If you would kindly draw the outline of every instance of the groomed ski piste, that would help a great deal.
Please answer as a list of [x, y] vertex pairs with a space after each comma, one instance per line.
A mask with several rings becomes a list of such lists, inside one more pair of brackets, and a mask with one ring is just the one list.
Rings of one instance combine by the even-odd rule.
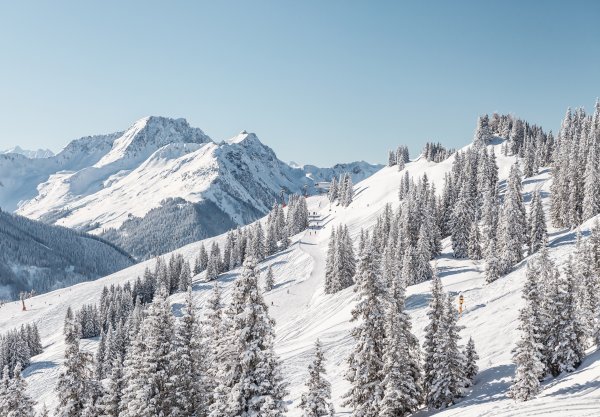
[[[294, 237], [290, 248], [267, 259], [258, 266], [264, 272], [271, 264], [275, 275], [275, 286], [265, 297], [271, 316], [276, 320], [276, 350], [282, 360], [284, 375], [289, 384], [288, 415], [294, 417], [301, 414], [298, 404], [303, 391], [315, 339], [320, 338], [324, 346], [328, 377], [331, 382], [336, 415], [347, 415], [350, 411], [342, 406], [342, 397], [350, 387], [344, 377], [347, 368], [346, 361], [354, 342], [349, 332], [355, 324], [350, 322], [351, 312], [356, 300], [354, 286], [328, 296], [323, 291], [326, 251], [331, 230], [339, 224], [346, 224], [356, 244], [362, 227], [369, 231], [387, 203], [398, 206], [398, 185], [406, 170], [415, 180], [425, 173], [438, 191], [442, 189], [444, 174], [450, 171], [454, 156], [440, 163], [428, 162], [422, 157], [408, 163], [402, 172], [396, 166], [384, 168], [355, 186], [355, 198], [348, 207], [331, 205], [325, 195], [307, 198], [309, 212], [314, 214], [313, 227]], [[484, 262], [453, 258], [449, 239], [444, 239], [443, 254], [434, 260], [445, 289], [454, 296], [458, 308], [458, 294], [464, 295], [465, 309], [459, 320], [463, 344], [472, 336], [479, 356], [479, 373], [472, 388], [453, 406], [440, 410], [421, 410], [414, 415], [465, 416], [600, 416], [600, 353], [592, 349], [578, 370], [544, 382], [542, 391], [535, 399], [525, 402], [516, 402], [507, 396], [514, 370], [511, 352], [518, 338], [518, 312], [522, 305], [521, 292], [528, 258], [515, 266], [512, 272], [488, 285], [483, 276]], [[44, 294], [27, 300], [27, 311], [21, 311], [21, 302], [12, 302], [0, 308], [0, 334], [27, 322], [37, 322], [45, 351], [32, 359], [32, 365], [24, 371], [30, 394], [41, 406], [45, 403], [52, 411], [58, 400], [54, 390], [63, 357], [64, 348], [62, 328], [66, 308], [78, 309], [82, 304], [98, 302], [104, 285], [122, 284], [142, 275], [146, 267], [154, 268], [155, 260], [149, 260], [98, 280]], [[407, 288], [407, 309], [411, 317], [414, 332], [422, 343], [430, 292], [430, 281]], [[549, 229], [549, 254], [559, 269], [574, 251], [576, 231]], [[551, 171], [545, 167], [538, 176], [523, 180], [524, 199], [527, 206], [533, 191], [540, 189], [545, 209], [549, 210]], [[490, 147], [496, 154], [502, 193], [510, 167], [517, 159], [501, 155], [501, 140], [497, 138]], [[194, 278], [194, 293], [201, 313], [214, 283], [204, 282], [201, 274]], [[231, 285], [241, 271], [238, 269], [218, 276], [223, 288], [224, 301], [228, 302]], [[201, 241], [176, 250], [192, 263], [199, 250]], [[175, 293], [170, 299], [175, 314], [179, 315], [184, 295]], [[593, 219], [580, 226], [583, 237], [588, 238]], [[93, 350], [98, 342], [94, 340], [82, 340], [82, 347]], [[203, 241], [207, 246], [214, 240], [225, 242], [224, 235]]]

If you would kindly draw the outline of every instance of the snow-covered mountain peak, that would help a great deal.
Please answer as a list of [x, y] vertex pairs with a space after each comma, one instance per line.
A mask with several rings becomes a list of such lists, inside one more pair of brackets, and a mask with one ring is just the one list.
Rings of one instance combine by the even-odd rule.
[[54, 156], [54, 154], [51, 150], [47, 149], [29, 150], [24, 149], [19, 146], [16, 146], [12, 148], [4, 151], [0, 151], [0, 154], [19, 154], [24, 156], [30, 159], [47, 158]]
[[257, 144], [263, 145], [262, 144], [258, 138], [255, 133], [249, 133], [245, 130], [242, 130], [241, 132], [232, 138], [225, 142], [232, 144], [238, 144], [259, 143]]
[[192, 128], [184, 118], [175, 119], [155, 116], [148, 116], [137, 121], [118, 138], [113, 143], [112, 148], [96, 165], [96, 167], [104, 166], [125, 159], [129, 160], [133, 163], [141, 161], [147, 158], [154, 152], [162, 147], [171, 143], [195, 143], [199, 144], [211, 142], [211, 139], [200, 128]]

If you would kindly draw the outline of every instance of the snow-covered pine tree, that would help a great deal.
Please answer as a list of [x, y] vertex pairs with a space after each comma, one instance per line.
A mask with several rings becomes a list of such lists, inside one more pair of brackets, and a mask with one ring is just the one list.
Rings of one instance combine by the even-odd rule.
[[511, 168], [506, 192], [499, 222], [498, 247], [501, 261], [502, 273], [506, 273], [517, 263], [523, 259], [523, 248], [528, 234], [523, 232], [527, 230], [527, 226], [525, 214], [525, 210], [521, 193], [521, 172], [516, 162]]
[[461, 188], [458, 199], [452, 213], [451, 230], [451, 238], [454, 257], [459, 258], [466, 258], [468, 255], [468, 245], [471, 226], [475, 219], [475, 209], [471, 194], [471, 190], [466, 181]]
[[123, 408], [122, 399], [124, 387], [123, 360], [120, 353], [112, 359], [110, 374], [108, 376], [108, 381], [98, 402], [99, 417], [119, 417], [119, 411]]
[[437, 331], [433, 336], [434, 341], [431, 359], [431, 363], [425, 365], [429, 367], [429, 373], [425, 375], [429, 388], [427, 392], [426, 403], [430, 408], [442, 408], [453, 404], [455, 399], [462, 395], [462, 390], [468, 381], [465, 376], [465, 359], [458, 345], [460, 339], [459, 328], [456, 323], [457, 314], [450, 297], [442, 293], [441, 297], [442, 311], [441, 319], [437, 322]]
[[433, 230], [427, 230], [427, 224], [422, 223], [419, 230], [419, 235], [415, 250], [415, 257], [416, 279], [421, 282], [431, 279], [433, 274], [430, 262], [432, 255], [432, 250], [430, 246], [430, 239], [429, 234], [433, 232]]
[[206, 279], [210, 281], [215, 279], [220, 274], [221, 270], [221, 258], [219, 246], [214, 242], [212, 245], [206, 268]]
[[328, 194], [328, 198], [331, 203], [335, 202], [337, 200], [338, 196], [339, 189], [337, 177], [335, 176], [334, 175], [330, 183]]
[[206, 404], [207, 391], [204, 383], [206, 376], [206, 357], [201, 340], [201, 331], [200, 324], [196, 316], [196, 308], [191, 287], [189, 287], [186, 296], [184, 313], [176, 327], [175, 336], [171, 352], [170, 369], [170, 378], [171, 394], [173, 401], [171, 412], [171, 416], [186, 416], [201, 417], [207, 415]]
[[351, 383], [351, 388], [344, 396], [345, 400], [344, 405], [351, 406], [353, 417], [375, 417], [379, 415], [381, 402], [384, 393], [383, 376], [383, 354], [385, 334], [384, 324], [385, 304], [385, 288], [383, 284], [378, 266], [374, 261], [374, 255], [375, 249], [371, 240], [363, 251], [357, 272], [357, 285], [355, 290], [359, 296], [359, 300], [352, 312], [352, 321], [359, 322], [352, 331], [355, 344], [348, 360], [349, 369], [346, 374], [346, 379]]
[[218, 372], [217, 377], [218, 384], [215, 391], [215, 399], [210, 408], [210, 417], [263, 415], [271, 417], [282, 416], [286, 410], [283, 399], [287, 393], [280, 367], [279, 361], [273, 349], [273, 321], [268, 314], [268, 310], [258, 287], [258, 273], [254, 259], [246, 259], [242, 276], [235, 281], [231, 303], [227, 310], [227, 329], [224, 333], [223, 349], [219, 354]]
[[8, 409], [7, 400], [8, 389], [10, 384], [9, 365], [4, 365], [3, 370], [0, 381], [0, 417], [6, 417], [4, 411], [4, 410]]
[[[526, 331], [533, 334], [536, 349], [538, 349], [536, 356], [545, 364], [548, 360], [548, 351], [545, 345], [548, 338], [549, 318], [547, 314], [546, 307], [548, 300], [546, 300], [546, 289], [543, 284], [544, 275], [548, 273], [544, 270], [548, 265], [543, 265], [547, 251], [545, 246], [536, 258], [527, 263], [526, 280], [522, 292], [522, 298], [524, 299], [525, 307], [520, 314], [520, 320], [527, 327]], [[545, 365], [538, 376], [538, 379], [542, 380], [546, 371]], [[522, 343], [529, 343], [525, 341]]]
[[586, 336], [586, 341], [585, 348], [589, 347], [587, 342], [592, 339], [597, 330], [598, 308], [600, 293], [600, 284], [598, 276], [595, 275], [594, 269], [589, 266], [593, 264], [592, 255], [589, 240], [583, 240], [581, 233], [578, 229], [576, 236], [576, 240], [575, 251], [573, 259], [573, 266], [574, 280], [576, 284], [576, 295], [578, 310], [578, 314]]
[[[27, 393], [27, 384], [21, 373], [22, 367], [20, 363], [17, 363], [13, 371], [13, 376], [9, 383], [4, 397], [4, 401], [2, 401], [2, 395], [0, 394], [0, 415], [4, 414], [8, 417], [35, 417], [35, 413], [34, 409], [35, 403]], [[2, 388], [0, 388], [0, 393], [1, 393]]]
[[265, 245], [266, 256], [270, 256], [276, 253], [278, 249], [277, 242], [278, 241], [277, 234], [278, 236], [276, 225], [274, 221], [267, 225], [267, 232], [265, 240]]
[[466, 369], [466, 359], [460, 349], [459, 344], [461, 338], [459, 332], [462, 327], [457, 325], [458, 314], [451, 297], [449, 293], [446, 298], [446, 307], [444, 321], [444, 325], [447, 336], [447, 344], [445, 348], [447, 361], [447, 365], [449, 373], [449, 388], [455, 398], [462, 396], [462, 388], [469, 383], [465, 373]]
[[592, 127], [589, 134], [589, 150], [586, 163], [584, 175], [583, 206], [583, 220], [586, 220], [600, 213], [600, 102], [597, 101], [593, 118]]
[[549, 358], [549, 370], [555, 377], [563, 372], [571, 372], [578, 368], [584, 358], [584, 332], [577, 311], [574, 276], [572, 262], [570, 258], [562, 275], [556, 274], [555, 281], [550, 291], [549, 308], [549, 315], [550, 321], [549, 326], [548, 349], [550, 353]]
[[405, 251], [402, 260], [401, 276], [403, 281], [406, 285], [411, 285], [419, 283], [416, 262], [416, 258], [417, 256], [416, 251], [412, 246], [408, 246]]
[[308, 369], [309, 377], [306, 383], [306, 392], [302, 394], [299, 406], [303, 411], [302, 416], [309, 417], [334, 416], [334, 408], [331, 399], [331, 385], [326, 378], [326, 372], [324, 362], [324, 358], [321, 342], [317, 339], [315, 343], [315, 354], [313, 362], [310, 364]]
[[481, 147], [487, 145], [491, 139], [492, 136], [489, 129], [488, 124], [489, 119], [487, 115], [479, 116], [473, 142], [474, 146]]
[[222, 301], [221, 290], [218, 280], [214, 285], [210, 296], [207, 302], [205, 316], [202, 327], [204, 338], [204, 345], [207, 347], [206, 352], [206, 363], [213, 365], [206, 368], [206, 389], [208, 394], [207, 403], [207, 409], [211, 406], [214, 400], [213, 395], [217, 382], [217, 370], [220, 359], [219, 358], [220, 352], [227, 348], [223, 343], [225, 331], [225, 326], [223, 314], [223, 306]]
[[194, 274], [198, 274], [202, 272], [207, 268], [208, 262], [208, 254], [204, 245], [204, 243], [202, 243], [199, 250], [199, 253], [196, 259], [194, 269]]
[[183, 261], [180, 274], [178, 280], [178, 290], [182, 292], [192, 285], [192, 277], [190, 267], [188, 261]]
[[174, 322], [165, 290], [160, 290], [156, 295], [153, 301], [148, 307], [137, 336], [128, 352], [128, 357], [125, 362], [125, 371], [126, 387], [123, 397], [124, 408], [123, 416], [128, 417], [157, 416], [170, 416], [174, 401], [174, 395], [172, 388], [170, 360], [172, 356], [173, 334]]
[[66, 314], [64, 326], [65, 344], [65, 358], [61, 372], [60, 372], [55, 390], [59, 398], [59, 402], [55, 411], [55, 417], [80, 417], [86, 405], [85, 401], [92, 395], [91, 388], [94, 383], [92, 366], [93, 360], [89, 353], [81, 351], [79, 347], [79, 339], [80, 331], [79, 326], [73, 315], [72, 311], [69, 306]]
[[388, 288], [392, 288], [392, 284], [400, 278], [398, 275], [398, 270], [396, 260], [391, 245], [388, 245], [384, 250], [382, 261], [382, 279], [384, 283]]
[[338, 278], [337, 279], [338, 272], [337, 274], [338, 263], [337, 258], [338, 254], [337, 245], [338, 247], [336, 231], [335, 227], [332, 227], [332, 229], [329, 240], [326, 258], [325, 273], [325, 279], [324, 290], [326, 294], [334, 294], [337, 290], [337, 284]]
[[438, 337], [439, 329], [442, 325], [441, 323], [444, 316], [445, 307], [444, 300], [444, 294], [441, 281], [435, 269], [431, 284], [431, 298], [427, 314], [429, 319], [428, 323], [424, 330], [425, 332], [423, 347], [424, 355], [424, 386], [425, 394], [428, 398], [434, 391], [434, 387], [436, 375], [436, 367], [438, 366], [435, 356], [438, 349], [438, 345], [442, 342]]
[[347, 207], [352, 203], [354, 195], [353, 184], [352, 179], [349, 173], [346, 173], [344, 177], [343, 188], [343, 193], [341, 193], [340, 202], [342, 206]]
[[385, 417], [405, 416], [417, 410], [422, 401], [423, 392], [421, 380], [420, 355], [418, 341], [411, 331], [410, 317], [404, 310], [405, 300], [403, 285], [399, 280], [395, 280], [392, 285], [391, 298], [388, 303], [385, 318], [385, 341], [383, 357], [383, 380], [384, 394], [380, 408], [380, 416]]
[[353, 244], [347, 226], [340, 225], [336, 231], [332, 231], [329, 243], [326, 264], [325, 292], [329, 294], [337, 292], [354, 284], [353, 278], [356, 270]]
[[474, 221], [471, 226], [469, 235], [468, 248], [468, 257], [473, 260], [478, 260], [482, 259], [481, 240], [481, 235], [480, 235], [478, 223]]
[[265, 257], [266, 252], [265, 245], [265, 234], [260, 222], [257, 222], [254, 227], [253, 231], [254, 235], [252, 241], [253, 247], [252, 254], [257, 262], [261, 262]]
[[513, 358], [513, 360], [516, 366], [514, 379], [509, 394], [514, 399], [520, 401], [525, 401], [534, 397], [540, 391], [540, 377], [543, 373], [545, 368], [540, 352], [543, 348], [541, 344], [537, 341], [537, 331], [533, 322], [533, 312], [529, 303], [526, 303], [520, 314], [520, 323], [521, 337], [517, 344]]
[[470, 337], [463, 354], [465, 358], [465, 376], [468, 382], [467, 386], [473, 385], [479, 369], [477, 365], [477, 361], [479, 357], [475, 349], [475, 345], [473, 339]]
[[271, 264], [268, 268], [267, 273], [265, 277], [265, 280], [264, 291], [267, 292], [272, 290], [274, 286], [274, 275]]
[[532, 254], [536, 252], [543, 246], [547, 244], [547, 231], [545, 219], [545, 215], [543, 210], [540, 193], [536, 191], [533, 196], [530, 210], [528, 223], [529, 227], [529, 242], [530, 246], [529, 250], [529, 254]]
[[396, 165], [396, 155], [394, 151], [390, 150], [389, 152], [388, 150], [388, 166], [390, 167]]

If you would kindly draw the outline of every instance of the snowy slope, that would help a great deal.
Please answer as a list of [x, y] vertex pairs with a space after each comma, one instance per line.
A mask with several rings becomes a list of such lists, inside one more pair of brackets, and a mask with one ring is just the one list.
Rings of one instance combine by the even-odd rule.
[[[276, 287], [265, 296], [276, 323], [276, 349], [283, 361], [285, 374], [290, 384], [290, 416], [299, 416], [298, 402], [303, 386], [315, 339], [319, 337], [324, 344], [328, 372], [338, 413], [346, 411], [341, 405], [341, 397], [349, 387], [343, 377], [346, 368], [345, 360], [353, 343], [349, 333], [353, 325], [349, 320], [355, 297], [352, 287], [332, 295], [323, 294], [323, 285], [326, 247], [331, 229], [341, 223], [348, 224], [352, 237], [357, 238], [361, 228], [370, 228], [386, 203], [398, 204], [397, 187], [403, 173], [393, 167], [385, 168], [356, 185], [354, 202], [347, 208], [331, 206], [325, 197], [316, 196], [308, 199], [309, 210], [318, 212], [325, 227], [295, 236], [291, 248], [270, 258], [260, 265], [263, 270], [272, 264], [276, 280]], [[510, 274], [489, 285], [484, 283], [482, 262], [452, 259], [450, 244], [445, 240], [443, 253], [436, 261], [445, 289], [456, 296], [461, 293], [465, 296], [466, 310], [459, 322], [464, 328], [461, 333], [464, 340], [472, 335], [480, 357], [480, 372], [472, 392], [456, 405], [434, 414], [442, 416], [531, 416], [543, 414], [553, 416], [597, 416], [600, 409], [600, 365], [598, 353], [592, 353], [577, 372], [550, 381], [539, 398], [523, 404], [507, 399], [506, 393], [513, 371], [511, 352], [517, 337], [517, 317], [521, 302], [521, 289], [525, 274], [524, 261]], [[54, 405], [56, 400], [53, 390], [64, 347], [60, 332], [67, 305], [75, 307], [98, 300], [102, 286], [113, 283], [122, 283], [141, 274], [146, 266], [152, 267], [154, 261], [147, 261], [94, 282], [78, 285], [31, 299], [30, 311], [21, 312], [15, 302], [0, 309], [0, 332], [29, 321], [38, 321], [46, 351], [33, 359], [33, 365], [26, 372], [31, 394], [42, 402]], [[426, 282], [407, 288], [407, 308], [411, 316], [415, 333], [422, 340], [431, 283]], [[550, 255], [559, 266], [574, 249], [574, 232], [550, 229]], [[415, 177], [426, 172], [439, 191], [444, 174], [451, 168], [452, 158], [437, 165], [422, 158], [408, 164], [406, 168]], [[524, 181], [525, 202], [533, 190], [542, 189], [546, 210], [549, 204], [550, 171], [546, 170], [537, 176]], [[506, 178], [514, 158], [501, 156], [497, 144], [495, 148], [501, 181]], [[210, 292], [211, 284], [202, 283], [196, 276], [194, 290], [201, 308]], [[226, 301], [238, 271], [220, 276]], [[177, 251], [191, 261], [198, 251], [200, 243], [193, 243]], [[180, 307], [183, 295], [170, 297], [176, 311]], [[591, 221], [581, 226], [584, 237], [588, 231]], [[435, 413], [422, 410], [418, 415], [430, 415]], [[92, 349], [94, 342], [84, 341]], [[213, 239], [223, 240], [223, 235]]]
[[[262, 144], [255, 134], [244, 132], [227, 141], [215, 143], [199, 129], [190, 127], [186, 120], [158, 117], [147, 117], [136, 122], [128, 130], [108, 135], [83, 138], [72, 142], [55, 157], [33, 160], [17, 154], [0, 154], [0, 207], [27, 217], [96, 234], [115, 229], [104, 236], [141, 258], [175, 249], [193, 241], [219, 234], [231, 228], [251, 222], [265, 215], [283, 191], [289, 193], [313, 192], [315, 179], [328, 180], [347, 171], [352, 172], [354, 182], [365, 178], [382, 167], [360, 162], [323, 169], [310, 166], [310, 170], [294, 168], [279, 160], [271, 148]], [[140, 241], [157, 241], [163, 231], [146, 223], [160, 223], [167, 229], [176, 230], [176, 225], [169, 222], [185, 204], [188, 212], [178, 223], [191, 223], [189, 228], [178, 231], [180, 235], [167, 247], [149, 248], [140, 245]], [[144, 234], [153, 229], [156, 235], [149, 238]], [[145, 224], [143, 220], [151, 211], [153, 215]], [[170, 201], [176, 199], [175, 208]]]

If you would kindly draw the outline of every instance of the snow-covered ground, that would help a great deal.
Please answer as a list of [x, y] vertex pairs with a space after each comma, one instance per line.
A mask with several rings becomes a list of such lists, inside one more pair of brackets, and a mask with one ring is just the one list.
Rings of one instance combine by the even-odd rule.
[[[275, 288], [264, 296], [276, 321], [276, 350], [283, 360], [284, 372], [290, 384], [289, 416], [299, 416], [298, 401], [303, 388], [314, 342], [318, 336], [323, 342], [336, 410], [340, 415], [347, 411], [341, 405], [341, 397], [349, 387], [343, 376], [346, 369], [346, 360], [353, 342], [349, 332], [353, 325], [349, 322], [355, 297], [352, 287], [332, 295], [323, 293], [325, 257], [330, 230], [341, 223], [347, 224], [353, 238], [357, 239], [361, 228], [371, 228], [387, 202], [398, 205], [397, 189], [403, 173], [393, 167], [385, 168], [355, 186], [355, 200], [346, 208], [331, 206], [325, 197], [308, 198], [309, 211], [319, 213], [320, 227], [295, 236], [289, 249], [271, 257], [260, 265], [262, 271], [272, 264], [276, 283]], [[465, 296], [466, 309], [458, 322], [465, 328], [461, 332], [464, 341], [473, 336], [480, 359], [478, 363], [480, 372], [470, 393], [454, 406], [442, 411], [420, 411], [417, 415], [464, 416], [600, 416], [600, 354], [592, 351], [577, 372], [548, 381], [539, 397], [526, 403], [517, 403], [506, 396], [514, 368], [511, 362], [511, 351], [518, 337], [517, 326], [518, 311], [522, 304], [521, 290], [525, 275], [525, 261], [516, 266], [513, 272], [491, 284], [485, 284], [483, 276], [483, 262], [453, 259], [448, 240], [445, 240], [443, 253], [436, 261], [444, 287], [456, 297], [461, 293]], [[11, 303], [0, 308], [0, 333], [30, 321], [38, 322], [45, 352], [33, 358], [33, 364], [25, 371], [31, 395], [39, 402], [54, 406], [57, 400], [53, 390], [63, 354], [62, 328], [64, 313], [69, 305], [76, 309], [83, 303], [97, 302], [102, 286], [127, 281], [141, 275], [146, 266], [153, 267], [153, 259], [91, 283], [86, 283], [38, 296], [28, 301], [28, 311], [22, 313], [19, 303]], [[407, 305], [416, 335], [422, 340], [431, 283], [426, 282], [407, 288]], [[440, 192], [444, 175], [451, 168], [452, 158], [438, 164], [421, 159], [407, 164], [406, 170], [416, 177], [426, 173]], [[574, 249], [575, 232], [550, 229], [550, 255], [559, 266]], [[537, 176], [524, 181], [523, 187], [526, 203], [534, 190], [541, 190], [546, 210], [549, 206], [550, 171], [545, 170]], [[494, 147], [496, 152], [500, 179], [505, 180], [514, 158], [501, 156], [498, 143]], [[194, 290], [201, 309], [213, 284], [201, 282], [196, 276]], [[220, 276], [226, 301], [239, 270]], [[200, 243], [193, 243], [176, 251], [192, 262], [200, 247]], [[183, 294], [170, 297], [175, 311], [181, 306]], [[588, 222], [580, 227], [585, 237], [592, 222]], [[223, 235], [204, 242], [223, 241]], [[93, 350], [95, 341], [83, 341]]]

